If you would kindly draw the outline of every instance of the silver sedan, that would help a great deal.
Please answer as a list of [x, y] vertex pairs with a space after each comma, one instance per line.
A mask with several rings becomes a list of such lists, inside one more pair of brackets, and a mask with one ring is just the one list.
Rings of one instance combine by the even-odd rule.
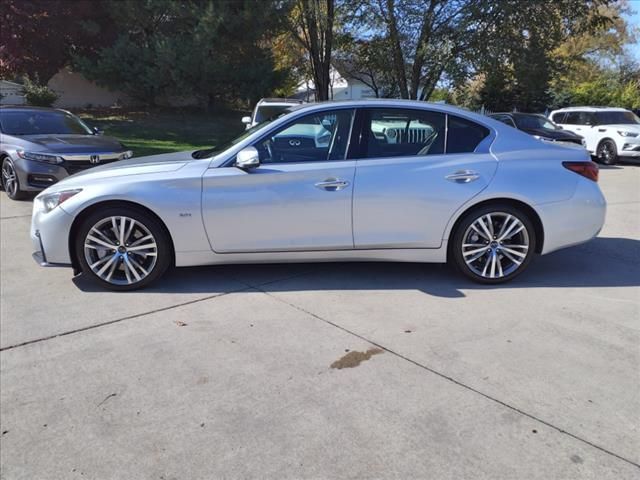
[[229, 143], [208, 150], [160, 155], [117, 162], [74, 175], [43, 191], [35, 200], [31, 232], [36, 258], [41, 265], [64, 264], [115, 291], [140, 288], [159, 278], [169, 267], [237, 263], [276, 262], [363, 261], [449, 262], [469, 278], [484, 283], [502, 283], [522, 273], [536, 254], [543, 254], [593, 239], [604, 223], [606, 203], [597, 183], [598, 170], [584, 149], [545, 143], [494, 120], [452, 107], [415, 101], [371, 100], [354, 102], [332, 102], [294, 107], [279, 117], [254, 127]]

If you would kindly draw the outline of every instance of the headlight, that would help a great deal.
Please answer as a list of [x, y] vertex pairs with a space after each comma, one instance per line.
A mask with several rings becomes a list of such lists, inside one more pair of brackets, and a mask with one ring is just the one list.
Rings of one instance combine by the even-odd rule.
[[21, 150], [17, 150], [18, 156], [23, 159], [35, 161], [52, 164], [59, 164], [63, 162], [63, 158], [55, 155], [37, 152], [29, 152]]
[[617, 133], [623, 137], [637, 137], [639, 134], [635, 132], [623, 131], [617, 131]]
[[40, 195], [35, 199], [38, 210], [44, 213], [48, 213], [49, 212], [64, 202], [78, 193], [82, 191], [82, 189], [74, 189], [72, 190], [67, 190], [51, 193]]
[[133, 157], [133, 153], [131, 150], [127, 150], [127, 151], [121, 153], [119, 157], [120, 160], [132, 158]]

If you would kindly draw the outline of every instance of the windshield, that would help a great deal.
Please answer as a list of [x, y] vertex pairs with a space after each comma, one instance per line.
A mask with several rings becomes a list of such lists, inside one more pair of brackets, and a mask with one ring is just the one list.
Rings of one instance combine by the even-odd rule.
[[281, 111], [274, 116], [244, 131], [241, 135], [219, 145], [217, 145], [209, 149], [200, 150], [193, 152], [192, 157], [196, 159], [201, 159], [211, 157], [228, 149], [237, 144], [255, 132], [265, 127], [281, 116], [288, 114], [288, 106], [286, 111]]
[[629, 111], [604, 111], [602, 112], [596, 112], [597, 124], [602, 125], [627, 124], [640, 124], [640, 119], [636, 115]]
[[260, 105], [257, 109], [255, 115], [254, 122], [261, 123], [276, 116], [284, 111], [288, 110], [291, 105], [271, 105], [267, 104], [265, 105]]
[[515, 122], [519, 129], [540, 129], [557, 130], [560, 128], [551, 121], [545, 117], [541, 115], [514, 115]]
[[88, 126], [75, 116], [69, 113], [60, 111], [18, 110], [4, 110], [0, 112], [0, 124], [2, 132], [9, 135], [22, 135], [71, 134], [89, 135], [93, 133]]

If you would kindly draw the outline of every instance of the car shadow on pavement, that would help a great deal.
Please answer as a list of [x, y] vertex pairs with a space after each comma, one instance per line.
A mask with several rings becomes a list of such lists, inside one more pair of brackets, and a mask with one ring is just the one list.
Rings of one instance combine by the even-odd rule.
[[[478, 290], [526, 288], [631, 287], [640, 286], [640, 240], [621, 238], [596, 238], [589, 243], [534, 258], [527, 271], [507, 284], [499, 285], [483, 285], [468, 280], [446, 265], [434, 264], [373, 262], [351, 263], [261, 264], [179, 268], [168, 271], [164, 278], [149, 288], [126, 294], [131, 295], [146, 293], [219, 293], [220, 281], [227, 280], [237, 286], [228, 290], [257, 289], [270, 292], [303, 291], [356, 290], [361, 291], [416, 290], [432, 296], [450, 298], [463, 298], [465, 290]], [[81, 275], [72, 280], [79, 289], [86, 292], [99, 292], [103, 289]]]

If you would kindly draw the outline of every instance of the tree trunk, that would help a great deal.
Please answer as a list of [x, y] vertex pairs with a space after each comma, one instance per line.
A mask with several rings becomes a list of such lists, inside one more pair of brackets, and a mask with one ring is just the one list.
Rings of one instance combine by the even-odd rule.
[[409, 95], [405, 66], [404, 56], [402, 51], [395, 12], [395, 5], [394, 0], [386, 0], [387, 8], [387, 25], [389, 36], [392, 46], [392, 57], [394, 76], [396, 79], [400, 92], [401, 98], [408, 99]]

